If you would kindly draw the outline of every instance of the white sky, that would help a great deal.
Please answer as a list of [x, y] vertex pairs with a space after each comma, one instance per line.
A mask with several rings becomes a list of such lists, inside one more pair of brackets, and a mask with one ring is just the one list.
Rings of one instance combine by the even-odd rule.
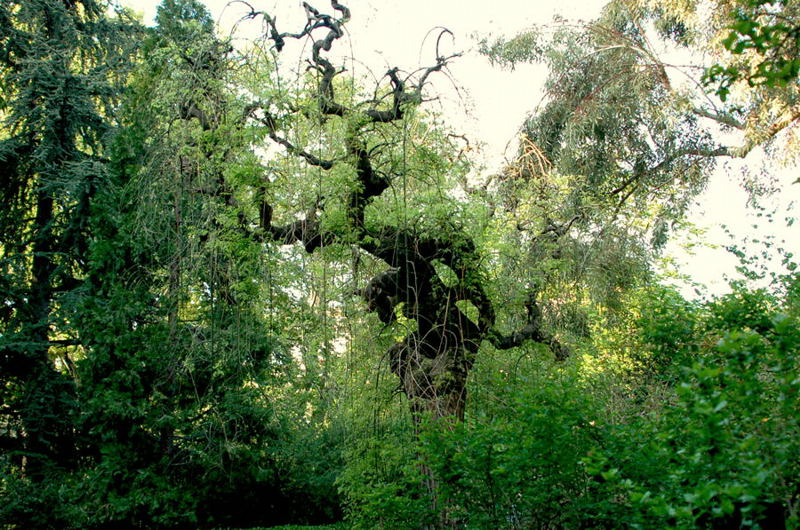
[[[439, 104], [450, 124], [466, 134], [473, 142], [482, 141], [484, 159], [489, 172], [501, 166], [504, 156], [513, 158], [516, 134], [526, 115], [540, 101], [546, 72], [542, 66], [520, 65], [512, 72], [490, 66], [486, 59], [477, 55], [472, 34], [512, 35], [534, 24], [549, 23], [555, 14], [573, 20], [590, 20], [599, 14], [605, 0], [562, 1], [502, 0], [351, 0], [343, 2], [351, 9], [352, 19], [346, 27], [350, 38], [344, 53], [357, 61], [347, 61], [348, 69], [358, 77], [371, 71], [379, 77], [392, 65], [408, 71], [432, 64], [438, 27], [447, 27], [454, 35], [453, 39], [443, 39], [441, 53], [466, 52], [450, 64], [450, 78], [443, 75], [432, 76], [431, 93], [442, 94]], [[735, 184], [739, 179], [736, 164], [727, 167], [721, 163], [705, 193], [698, 197], [698, 205], [690, 214], [690, 220], [708, 230], [704, 239], [706, 243], [720, 247], [731, 243], [720, 226], [727, 225], [739, 238], [766, 232], [751, 227], [759, 219], [745, 211], [748, 195]], [[712, 294], [727, 291], [726, 275], [735, 277], [736, 260], [722, 248], [695, 249], [694, 257], [681, 249], [679, 238], [670, 243], [667, 253], [682, 264], [681, 269], [706, 286]], [[798, 213], [793, 204], [800, 206], [800, 185], [788, 184], [800, 176], [793, 167], [776, 173], [785, 190], [768, 201], [768, 205], [780, 210], [768, 231], [786, 241], [786, 248], [800, 256], [800, 222], [789, 228], [782, 228], [784, 216]], [[292, 31], [301, 28], [305, 20], [300, 0], [250, 0], [252, 7], [278, 16], [279, 30]], [[206, 4], [225, 34], [247, 9], [228, 0], [205, 0]], [[143, 14], [145, 22], [150, 23], [155, 15], [158, 0], [121, 0]], [[257, 37], [261, 28], [260, 21], [241, 24], [235, 35], [245, 38]], [[329, 1], [321, 0], [313, 4], [323, 10], [330, 10]], [[760, 154], [755, 152], [745, 163], [760, 164]], [[691, 289], [683, 289], [686, 296], [695, 296]]]
[[[452, 77], [437, 75], [430, 77], [430, 94], [440, 94], [442, 108], [452, 114], [451, 124], [473, 138], [484, 141], [487, 162], [494, 167], [499, 165], [508, 142], [514, 138], [526, 115], [539, 101], [546, 72], [542, 66], [521, 65], [512, 72], [493, 67], [474, 51], [476, 44], [471, 34], [510, 35], [538, 23], [548, 23], [556, 14], [573, 19], [595, 17], [605, 4], [605, 0], [585, 0], [581, 2], [541, 2], [518, 0], [407, 0], [400, 1], [349, 0], [344, 3], [351, 9], [352, 19], [347, 25], [348, 42], [338, 42], [333, 51], [355, 58], [357, 62], [345, 61], [349, 70], [357, 76], [371, 72], [379, 77], [389, 68], [395, 66], [408, 71], [434, 63], [437, 28], [446, 26], [453, 34], [453, 39], [443, 38], [441, 53], [464, 52], [464, 56], [452, 61], [449, 70]], [[302, 2], [295, 0], [251, 0], [254, 9], [266, 11], [278, 17], [280, 31], [297, 31], [305, 22]], [[225, 0], [204, 0], [225, 35], [247, 10], [245, 6]], [[143, 14], [146, 23], [152, 23], [159, 0], [120, 0]], [[260, 36], [261, 22], [253, 21], [239, 24], [236, 35], [245, 39]], [[331, 11], [328, 0], [310, 2], [323, 11]], [[508, 150], [508, 156], [514, 157], [514, 148]]]

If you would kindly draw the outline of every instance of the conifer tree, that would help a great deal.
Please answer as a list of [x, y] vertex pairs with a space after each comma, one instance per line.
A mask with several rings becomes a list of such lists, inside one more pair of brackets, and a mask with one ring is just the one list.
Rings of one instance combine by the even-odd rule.
[[0, 287], [3, 299], [0, 315], [0, 368], [2, 375], [2, 444], [10, 456], [6, 464], [32, 478], [41, 478], [49, 468], [71, 468], [77, 463], [75, 381], [75, 361], [83, 354], [83, 339], [73, 330], [71, 312], [85, 278], [92, 200], [107, 180], [106, 145], [114, 126], [112, 122], [120, 72], [116, 69], [125, 62], [127, 22], [106, 19], [107, 3], [94, 0], [10, 0], [0, 6], [0, 74], [3, 129], [0, 139], [0, 202]]

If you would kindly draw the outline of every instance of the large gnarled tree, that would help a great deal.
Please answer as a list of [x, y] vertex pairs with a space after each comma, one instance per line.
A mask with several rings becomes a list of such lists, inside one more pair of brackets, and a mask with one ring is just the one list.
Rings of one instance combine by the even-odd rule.
[[[415, 417], [426, 411], [437, 418], [464, 418], [467, 377], [483, 340], [499, 348], [510, 348], [531, 340], [548, 343], [560, 357], [565, 351], [552, 335], [543, 330], [535, 293], [528, 298], [526, 325], [516, 333], [504, 334], [497, 330], [494, 304], [487, 293], [480, 252], [467, 230], [455, 223], [442, 222], [435, 231], [382, 214], [376, 206], [405, 184], [409, 169], [402, 163], [387, 161], [387, 137], [402, 135], [403, 123], [423, 100], [425, 85], [431, 76], [443, 70], [457, 54], [445, 56], [436, 51], [435, 63], [408, 76], [395, 67], [385, 73], [386, 86], [379, 87], [374, 97], [343, 97], [338, 93], [346, 87], [339, 82], [343, 69], [337, 68], [327, 54], [343, 33], [351, 13], [346, 6], [332, 0], [333, 14], [324, 14], [305, 2], [306, 26], [294, 33], [281, 32], [273, 16], [252, 10], [249, 17], [263, 16], [275, 49], [280, 52], [290, 39], [310, 39], [311, 48], [310, 64], [313, 106], [282, 105], [283, 113], [273, 101], [260, 101], [249, 108], [250, 117], [264, 127], [269, 138], [322, 175], [347, 173], [345, 196], [319, 196], [313, 209], [305, 214], [289, 212], [280, 223], [268, 199], [260, 205], [259, 225], [252, 235], [284, 245], [301, 243], [308, 253], [331, 244], [348, 245], [388, 266], [358, 291], [368, 306], [387, 325], [401, 319], [414, 322], [406, 336], [387, 351], [391, 370], [398, 377]], [[288, 124], [300, 119], [320, 132], [306, 145], [291, 138]], [[337, 145], [322, 145], [332, 137], [325, 132], [335, 128], [344, 137]], [[467, 316], [464, 303], [478, 314]]]

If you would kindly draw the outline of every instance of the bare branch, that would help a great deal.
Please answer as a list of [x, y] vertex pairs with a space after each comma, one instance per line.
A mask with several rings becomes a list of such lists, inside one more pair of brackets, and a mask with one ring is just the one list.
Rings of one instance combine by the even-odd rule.
[[312, 166], [316, 166], [326, 170], [330, 169], [334, 166], [334, 161], [320, 158], [299, 148], [284, 138], [279, 136], [272, 130], [269, 134], [270, 138], [277, 143], [285, 147], [289, 153], [301, 157]]
[[[277, 119], [264, 109], [265, 105], [258, 103], [251, 103], [245, 110], [245, 116], [251, 116], [267, 128], [269, 137], [276, 143], [283, 146], [291, 154], [302, 158], [311, 165], [327, 170], [332, 168], [334, 164], [334, 160], [322, 159], [296, 146], [288, 140], [277, 133]], [[261, 109], [265, 116], [259, 117], [254, 115], [257, 109]]]
[[[333, 81], [336, 76], [345, 70], [336, 68], [323, 54], [332, 48], [333, 42], [344, 35], [343, 27], [350, 19], [350, 10], [335, 0], [330, 1], [333, 9], [342, 15], [338, 18], [321, 12], [306, 2], [302, 3], [308, 20], [302, 31], [295, 33], [278, 32], [275, 18], [262, 11], [256, 11], [246, 1], [236, 0], [248, 7], [250, 11], [244, 18], [263, 17], [269, 29], [268, 38], [274, 42], [277, 50], [281, 51], [287, 38], [299, 39], [305, 37], [313, 38], [310, 68], [319, 72], [318, 97], [319, 110], [323, 115], [338, 116], [358, 113], [336, 101]], [[443, 69], [450, 60], [461, 55], [441, 56], [439, 52], [440, 41], [443, 35], [452, 33], [444, 28], [437, 39], [436, 52], [436, 64], [423, 69], [418, 83], [408, 88], [408, 79], [404, 80], [399, 77], [397, 68], [390, 69], [386, 74], [390, 81], [392, 102], [389, 109], [379, 109], [380, 100], [366, 101], [359, 106], [366, 104], [370, 108], [360, 112], [367, 122], [386, 123], [404, 118], [403, 105], [422, 102], [422, 91], [430, 75]], [[319, 29], [328, 29], [323, 38], [314, 38], [313, 33]]]

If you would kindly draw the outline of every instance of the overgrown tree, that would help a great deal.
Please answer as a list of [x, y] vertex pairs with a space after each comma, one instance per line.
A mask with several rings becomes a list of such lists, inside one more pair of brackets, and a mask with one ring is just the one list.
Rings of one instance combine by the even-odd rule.
[[[561, 345], [542, 328], [534, 298], [529, 301], [527, 326], [513, 334], [502, 334], [496, 328], [494, 303], [487, 294], [480, 251], [454, 211], [433, 213], [430, 222], [421, 222], [424, 216], [406, 223], [401, 216], [387, 214], [385, 203], [389, 194], [403, 194], [403, 186], [413, 178], [433, 183], [447, 168], [436, 151], [424, 145], [415, 146], [421, 154], [418, 167], [402, 163], [403, 133], [423, 98], [425, 85], [430, 76], [444, 69], [456, 55], [443, 56], [438, 48], [435, 64], [408, 76], [395, 67], [385, 73], [386, 86], [379, 87], [374, 97], [341, 97], [340, 70], [325, 55], [344, 34], [344, 27], [350, 18], [350, 9], [334, 0], [330, 2], [335, 14], [326, 14], [305, 3], [307, 23], [298, 33], [281, 32], [270, 14], [252, 11], [249, 17], [263, 16], [276, 50], [281, 51], [288, 39], [311, 39], [309, 106], [262, 101], [253, 106], [252, 115], [265, 129], [266, 135], [292, 156], [327, 175], [340, 176], [336, 183], [344, 188], [319, 197], [312, 210], [298, 219], [298, 212], [288, 212], [289, 222], [278, 223], [268, 199], [260, 205], [260, 216], [253, 235], [284, 245], [301, 243], [307, 253], [329, 245], [349, 245], [368, 258], [384, 263], [388, 268], [373, 276], [360, 291], [369, 311], [375, 312], [385, 326], [401, 320], [414, 323], [405, 337], [386, 352], [392, 372], [396, 375], [416, 417], [425, 411], [437, 418], [463, 419], [467, 377], [483, 340], [501, 348], [510, 348], [530, 339], [551, 343], [559, 351]], [[307, 133], [302, 144], [287, 137], [284, 129], [302, 125], [318, 133]], [[461, 308], [465, 302], [477, 311], [468, 317]], [[456, 201], [448, 200], [445, 207], [457, 210]]]

